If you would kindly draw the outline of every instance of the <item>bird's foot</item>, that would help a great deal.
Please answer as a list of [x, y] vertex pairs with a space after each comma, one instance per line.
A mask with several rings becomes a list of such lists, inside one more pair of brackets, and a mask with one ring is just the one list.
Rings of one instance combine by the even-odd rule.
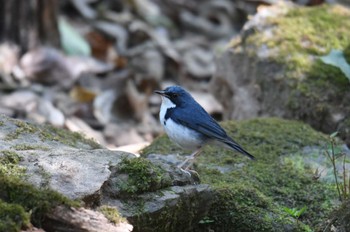
[[193, 163], [193, 161], [194, 157], [190, 156], [188, 158], [179, 165], [178, 164], [178, 168], [187, 170]]
[[199, 148], [195, 151], [189, 156], [178, 166], [180, 169], [184, 169], [186, 170], [190, 168], [193, 164], [194, 160], [199, 153], [201, 152], [201, 148]]
[[192, 176], [191, 171], [184, 169], [180, 167], [179, 168], [180, 170], [187, 175], [191, 177]]
[[[182, 163], [177, 166], [178, 168], [187, 170], [192, 164], [193, 162], [193, 158], [195, 157], [189, 156], [182, 162]], [[190, 164], [187, 164], [188, 163]]]
[[194, 157], [190, 156], [184, 162], [177, 166], [183, 173], [185, 173], [194, 179], [199, 181], [199, 175], [195, 170], [191, 169], [190, 169], [193, 164], [194, 160]]
[[193, 184], [199, 184], [200, 182], [200, 180], [198, 172], [194, 170], [184, 169], [180, 168], [180, 170], [191, 178], [193, 182]]

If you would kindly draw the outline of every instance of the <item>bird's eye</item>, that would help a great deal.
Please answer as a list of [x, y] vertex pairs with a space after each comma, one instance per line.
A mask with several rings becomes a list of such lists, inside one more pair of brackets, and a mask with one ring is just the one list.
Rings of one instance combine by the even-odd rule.
[[174, 98], [178, 97], [178, 94], [174, 93], [172, 95], [173, 99]]

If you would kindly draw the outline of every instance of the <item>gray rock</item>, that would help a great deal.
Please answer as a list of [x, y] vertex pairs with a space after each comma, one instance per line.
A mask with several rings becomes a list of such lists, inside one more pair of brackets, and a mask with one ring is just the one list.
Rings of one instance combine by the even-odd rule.
[[322, 227], [324, 232], [334, 232], [332, 231], [341, 232], [346, 232], [350, 230], [350, 204], [349, 200], [343, 202], [343, 204], [339, 208], [334, 211], [330, 219], [323, 223], [323, 227]]
[[[130, 157], [133, 155], [115, 151], [110, 151], [106, 149], [94, 149], [86, 144], [81, 147], [65, 144], [72, 141], [66, 141], [53, 133], [55, 131], [45, 131], [46, 129], [42, 127], [22, 122], [17, 121], [0, 116], [0, 120], [5, 124], [1, 126], [0, 139], [0, 149], [16, 152], [20, 159], [19, 165], [23, 167], [26, 171], [27, 179], [28, 182], [38, 187], [45, 187], [50, 188], [72, 199], [89, 198], [97, 193], [102, 185], [109, 177], [110, 173], [109, 166], [118, 164], [123, 157]], [[47, 136], [52, 136], [51, 139]]]
[[[85, 139], [80, 135], [48, 126], [41, 126], [13, 119], [0, 115], [0, 158], [9, 154], [19, 158], [18, 165], [25, 169], [25, 181], [39, 188], [52, 189], [71, 199], [82, 199], [87, 206], [94, 207], [106, 205], [113, 207], [131, 222], [135, 224], [136, 231], [152, 231], [155, 226], [160, 230], [168, 227], [168, 221], [172, 221], [170, 227], [174, 232], [194, 228], [210, 208], [213, 196], [211, 189], [206, 185], [200, 185], [198, 176], [193, 173], [180, 170], [172, 162], [178, 163], [174, 157], [168, 161], [161, 159], [161, 155], [155, 155], [148, 158], [137, 158], [132, 154], [104, 149], [94, 142]], [[107, 219], [102, 215], [92, 210], [62, 207], [59, 206], [51, 210], [46, 216], [44, 228], [52, 224], [49, 230], [62, 231], [130, 231], [130, 224], [116, 225], [107, 224]]]
[[44, 187], [48, 187], [72, 199], [87, 198], [99, 193], [99, 190], [104, 182], [108, 180], [111, 172], [109, 169], [110, 165], [116, 165], [124, 157], [131, 156], [131, 155], [116, 151], [109, 151], [105, 149], [88, 150], [70, 149], [65, 149], [61, 149], [46, 151], [37, 151], [33, 152], [23, 151], [18, 152], [22, 158], [20, 164], [26, 168], [29, 182], [37, 186]]
[[99, 232], [129, 232], [133, 230], [133, 226], [125, 222], [118, 223], [117, 225], [109, 223], [109, 222], [102, 213], [82, 208], [77, 209], [73, 208], [69, 208], [61, 206], [55, 208], [52, 212], [48, 214], [45, 230], [50, 231], [62, 232], [73, 231]]
[[257, 117], [261, 109], [261, 105], [259, 101], [260, 93], [261, 91], [260, 86], [256, 85], [255, 80], [257, 74], [254, 69], [249, 68], [250, 60], [242, 54], [235, 54], [231, 51], [226, 51], [217, 62], [217, 70], [212, 81], [212, 86], [211, 91], [216, 98], [220, 101], [223, 106], [224, 110], [223, 114], [225, 119], [232, 118], [239, 119], [243, 119]]
[[191, 231], [206, 214], [210, 208], [214, 195], [208, 185], [188, 185], [184, 186], [173, 186], [167, 189], [160, 190], [155, 192], [147, 193], [140, 195], [136, 198], [127, 199], [122, 201], [118, 199], [106, 199], [104, 203], [117, 207], [123, 215], [127, 217], [130, 223], [136, 226], [133, 231], [141, 231], [145, 232], [150, 231], [164, 231], [164, 227], [169, 231]]

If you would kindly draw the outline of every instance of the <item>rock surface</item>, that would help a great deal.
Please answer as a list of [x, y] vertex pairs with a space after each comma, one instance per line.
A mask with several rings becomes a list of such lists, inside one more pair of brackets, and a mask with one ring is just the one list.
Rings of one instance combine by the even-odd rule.
[[330, 219], [325, 222], [324, 225], [324, 232], [330, 232], [334, 231], [339, 232], [345, 232], [350, 231], [350, 213], [349, 200], [346, 200], [339, 209], [334, 212]]
[[[74, 142], [73, 138], [61, 138], [54, 134], [54, 130], [50, 131], [44, 127], [33, 125], [18, 121], [12, 120], [2, 117], [0, 120], [6, 122], [2, 127], [0, 134], [0, 146], [2, 150], [15, 151], [19, 157], [21, 157], [19, 164], [26, 170], [27, 177], [27, 181], [38, 187], [43, 187], [52, 189], [72, 199], [89, 198], [98, 192], [102, 185], [109, 177], [110, 173], [109, 166], [118, 164], [123, 157], [129, 157], [133, 155], [104, 149], [96, 149], [92, 146], [87, 144], [69, 144]], [[11, 135], [17, 138], [12, 139]], [[50, 141], [50, 136], [54, 140]], [[25, 133], [16, 135], [21, 132]]]
[[108, 220], [102, 213], [82, 208], [77, 209], [73, 208], [68, 208], [63, 206], [59, 206], [52, 210], [47, 216], [45, 224], [45, 229], [48, 231], [64, 232], [71, 231], [107, 232], [129, 232], [133, 230], [133, 226], [125, 222], [121, 222], [116, 225], [111, 224]]
[[24, 157], [20, 164], [24, 166], [28, 175], [28, 181], [39, 187], [48, 187], [59, 192], [64, 195], [72, 199], [88, 198], [98, 193], [103, 183], [108, 180], [110, 174], [109, 165], [115, 165], [120, 161], [123, 156], [131, 156], [120, 152], [110, 152], [103, 149], [91, 150], [83, 150], [65, 149], [63, 148], [58, 150], [50, 151], [18, 152], [20, 156]]
[[[3, 220], [0, 214], [0, 227], [2, 231], [16, 231], [20, 228], [31, 227], [26, 231], [44, 231], [31, 226], [41, 227], [46, 231], [89, 231], [93, 232], [102, 231], [129, 232], [134, 227], [126, 222], [112, 223], [100, 212], [79, 207], [78, 203], [74, 203], [68, 199], [83, 199], [87, 206], [98, 202], [100, 189], [104, 182], [108, 180], [110, 174], [109, 165], [119, 163], [123, 157], [130, 157], [134, 155], [100, 149], [99, 145], [92, 141], [84, 139], [81, 135], [62, 130], [49, 126], [41, 126], [13, 119], [0, 115], [0, 180], [1, 184], [0, 197], [1, 209], [7, 216]], [[10, 214], [15, 215], [12, 221]]]
[[[135, 231], [151, 231], [156, 225], [161, 232], [166, 227], [165, 220], [172, 220], [171, 228], [175, 230], [189, 229], [198, 223], [208, 210], [211, 203], [212, 194], [209, 186], [198, 184], [199, 179], [187, 172], [182, 171], [175, 166], [155, 158], [151, 159], [137, 158], [132, 154], [104, 149], [93, 141], [85, 139], [80, 135], [49, 126], [41, 126], [13, 119], [0, 115], [0, 182], [5, 190], [0, 192], [0, 206], [7, 210], [15, 204], [14, 208], [20, 212], [23, 217], [23, 222], [16, 220], [20, 227], [28, 226], [28, 212], [39, 205], [45, 205], [47, 200], [50, 206], [45, 206], [44, 210], [33, 214], [29, 223], [48, 231], [131, 231], [133, 227], [125, 221], [109, 224], [108, 219], [114, 222], [116, 218], [125, 217], [134, 225]], [[21, 192], [29, 185], [36, 196], [35, 200], [29, 197], [26, 192]], [[75, 202], [70, 203], [70, 199], [82, 201], [86, 207], [91, 207], [91, 209], [78, 208]], [[113, 210], [97, 212], [100, 207], [109, 207]], [[50, 196], [43, 200], [41, 194]], [[26, 199], [26, 203], [21, 202], [22, 197]], [[161, 215], [163, 219], [162, 223], [158, 220]], [[7, 198], [13, 195], [16, 199]], [[51, 191], [49, 193], [41, 192], [47, 190]], [[1, 205], [1, 200], [6, 201]]]

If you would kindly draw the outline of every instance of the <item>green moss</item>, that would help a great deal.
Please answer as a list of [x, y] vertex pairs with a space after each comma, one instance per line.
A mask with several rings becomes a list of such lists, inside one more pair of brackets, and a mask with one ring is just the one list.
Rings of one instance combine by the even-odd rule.
[[[216, 229], [223, 231], [227, 225], [232, 224], [237, 225], [238, 223], [248, 228], [252, 226], [252, 224], [256, 224], [255, 231], [271, 231], [272, 225], [268, 222], [266, 223], [265, 217], [269, 212], [263, 210], [270, 204], [264, 197], [259, 194], [257, 196], [258, 191], [247, 186], [245, 187], [241, 187], [237, 189], [227, 188], [220, 188], [216, 189], [216, 193], [213, 205], [212, 206], [212, 211], [210, 215], [208, 215], [210, 219], [212, 219]], [[240, 213], [240, 211], [244, 211], [244, 213]], [[238, 231], [240, 231], [238, 227]]]
[[54, 127], [49, 125], [45, 125], [45, 129], [44, 127], [40, 132], [39, 136], [43, 141], [47, 140], [52, 141], [56, 141], [61, 142], [67, 145], [75, 147], [79, 143], [87, 144], [93, 149], [97, 149], [102, 147], [99, 144], [94, 141], [90, 139], [86, 139], [82, 134], [76, 132], [72, 132], [62, 129]]
[[22, 181], [25, 179], [25, 169], [19, 165], [21, 158], [16, 152], [9, 150], [2, 150], [0, 153], [0, 225], [0, 231], [17, 231], [29, 224], [29, 217], [32, 224], [39, 227], [46, 213], [55, 206], [63, 204], [70, 206], [78, 206], [79, 203], [72, 201], [58, 193], [47, 189], [39, 189]]
[[[254, 189], [270, 199], [274, 204], [267, 207], [269, 211], [275, 212], [278, 208], [281, 212], [282, 206], [301, 208], [306, 205], [308, 207], [308, 211], [301, 221], [311, 226], [316, 226], [331, 209], [329, 204], [314, 204], [314, 202], [328, 202], [336, 198], [336, 194], [334, 190], [334, 186], [314, 181], [310, 172], [304, 163], [296, 166], [294, 162], [286, 162], [284, 156], [299, 152], [302, 147], [309, 146], [318, 146], [322, 147], [327, 141], [327, 137], [322, 134], [315, 131], [309, 126], [298, 122], [275, 119], [258, 119], [254, 120], [244, 121], [239, 124], [235, 124], [231, 122], [223, 124], [234, 138], [238, 138], [243, 146], [256, 156], [257, 162], [247, 162], [243, 156], [235, 157], [235, 163], [245, 163], [242, 167], [234, 168], [227, 174], [223, 174], [219, 172], [213, 173], [215, 166], [224, 166], [228, 164], [220, 162], [227, 156], [232, 157], [232, 152], [228, 151], [222, 151], [215, 153], [214, 147], [207, 150], [199, 157], [198, 164], [198, 171], [204, 183], [208, 183], [217, 188], [243, 189], [247, 186]], [[237, 132], [233, 134], [232, 127]], [[244, 229], [245, 224], [240, 224]], [[261, 208], [259, 204], [253, 204]], [[243, 222], [241, 219], [235, 222]]]
[[[271, 54], [270, 59], [275, 62], [283, 64], [286, 68], [285, 77], [295, 78], [300, 81], [295, 84], [296, 90], [295, 95], [302, 93], [308, 97], [315, 98], [308, 101], [313, 102], [319, 102], [319, 98], [333, 89], [339, 93], [348, 92], [349, 82], [340, 69], [330, 65], [324, 64], [318, 57], [326, 55], [333, 49], [344, 50], [346, 55], [350, 42], [349, 40], [350, 36], [350, 11], [339, 5], [329, 5], [325, 4], [317, 7], [293, 7], [286, 15], [269, 19], [268, 24], [275, 25], [273, 28], [273, 36], [264, 36], [260, 33], [253, 34], [247, 41], [258, 46], [267, 45], [271, 50], [276, 49], [279, 51]], [[330, 93], [331, 97], [338, 94]]]
[[79, 206], [79, 203], [71, 200], [56, 192], [48, 189], [38, 189], [30, 185], [23, 182], [19, 179], [13, 176], [5, 175], [0, 173], [0, 199], [7, 203], [16, 207], [20, 206], [30, 215], [31, 223], [36, 226], [41, 227], [40, 226], [45, 214], [54, 207], [62, 204], [72, 206]]
[[[145, 213], [144, 208], [144, 203], [142, 200], [137, 202], [138, 205], [134, 205], [133, 208], [136, 208], [135, 212], [140, 212], [139, 215], [128, 219], [129, 221], [134, 227], [133, 232], [152, 232], [175, 231], [191, 231], [195, 224], [194, 222], [198, 222], [206, 207], [207, 202], [203, 202], [203, 197], [198, 197], [197, 193], [191, 194], [193, 190], [189, 190], [191, 193], [186, 193], [179, 197], [175, 197], [174, 200], [167, 203], [162, 207], [162, 210], [148, 210], [148, 213]], [[165, 194], [169, 197], [169, 192]], [[201, 230], [204, 231], [209, 231], [207, 230]]]
[[205, 225], [201, 225], [199, 231], [201, 231], [206, 228], [215, 228], [215, 231], [231, 231], [231, 228], [235, 228], [235, 231], [296, 231], [308, 231], [308, 227], [301, 222], [297, 222], [288, 215], [277, 208], [269, 198], [263, 195], [256, 189], [246, 186], [241, 186], [237, 188], [232, 186], [231, 188], [216, 188], [215, 198], [208, 216], [207, 215], [208, 224]]
[[40, 187], [43, 188], [48, 188], [50, 184], [51, 178], [52, 177], [51, 173], [47, 172], [41, 165], [36, 172], [39, 174], [40, 174], [41, 178]]
[[[318, 182], [313, 179], [313, 174], [302, 161], [297, 165], [293, 162], [288, 162], [287, 158], [298, 152], [305, 146], [314, 146], [323, 147], [327, 141], [327, 136], [315, 131], [309, 126], [299, 122], [272, 118], [266, 118], [243, 121], [239, 123], [227, 122], [222, 124], [230, 136], [256, 157], [256, 161], [252, 161], [241, 155], [226, 149], [211, 146], [207, 146], [195, 162], [195, 168], [201, 178], [201, 182], [211, 185], [217, 193], [213, 206], [207, 216], [209, 222], [199, 226], [220, 231], [228, 231], [224, 228], [234, 228], [238, 231], [283, 231], [287, 228], [294, 228], [294, 231], [308, 231], [322, 221], [332, 209], [332, 202], [337, 196], [333, 185]], [[149, 147], [144, 150], [144, 155], [152, 153], [168, 153], [161, 148], [164, 141], [165, 147], [173, 146], [168, 150], [173, 151], [183, 152], [174, 145], [169, 144], [167, 138], [159, 138]], [[300, 208], [305, 206], [309, 207], [307, 211], [298, 222], [283, 211], [283, 207]]]
[[[254, 81], [262, 88], [263, 96], [263, 111], [272, 112], [276, 107], [284, 111], [289, 118], [301, 119], [323, 132], [330, 133], [337, 129], [339, 123], [333, 120], [334, 112], [340, 112], [344, 115], [349, 115], [350, 111], [348, 95], [349, 81], [339, 68], [324, 63], [318, 58], [328, 54], [332, 49], [343, 50], [346, 59], [350, 61], [350, 10], [343, 6], [334, 4], [330, 5], [325, 4], [314, 7], [304, 7], [287, 4], [280, 4], [271, 17], [260, 21], [254, 31], [247, 31], [246, 37], [232, 41], [233, 50], [239, 55], [246, 51], [256, 69], [257, 77]], [[267, 51], [262, 58], [257, 51]], [[275, 88], [279, 90], [280, 98], [276, 96]], [[281, 13], [275, 17], [275, 12]], [[266, 70], [266, 66], [272, 69]], [[271, 72], [277, 68], [277, 72]], [[270, 99], [276, 99], [272, 103]]]
[[345, 48], [343, 52], [344, 54], [344, 56], [348, 64], [350, 64], [350, 42], [346, 48]]
[[163, 135], [158, 137], [153, 141], [152, 146], [148, 146], [141, 151], [141, 153], [145, 155], [150, 154], [163, 154], [180, 153], [180, 154], [185, 152], [179, 148], [181, 147], [175, 146], [174, 147], [174, 143], [170, 141], [170, 139], [166, 136]]
[[0, 198], [0, 231], [13, 232], [18, 232], [27, 227], [29, 227], [30, 223], [30, 213], [26, 212], [25, 211], [20, 205], [14, 204], [9, 204], [5, 202], [3, 202]]
[[0, 175], [8, 175], [13, 176], [20, 177], [24, 176], [25, 172], [25, 168], [22, 167], [18, 165], [19, 162], [21, 158], [20, 157], [18, 154], [12, 151], [8, 150], [3, 150], [1, 151], [0, 152]]
[[102, 147], [94, 141], [90, 139], [86, 139], [82, 134], [76, 132], [72, 132], [49, 125], [37, 125], [22, 121], [13, 119], [8, 120], [12, 122], [18, 127], [14, 131], [6, 135], [5, 140], [11, 140], [18, 139], [19, 136], [23, 134], [28, 134], [37, 135], [43, 141], [55, 141], [60, 142], [69, 146], [77, 147], [80, 144], [85, 144], [89, 145], [93, 149], [97, 149]]
[[[284, 206], [301, 208], [306, 205], [309, 208], [307, 214], [300, 220], [311, 226], [316, 226], [331, 209], [328, 204], [314, 204], [314, 202], [326, 202], [336, 198], [333, 186], [313, 181], [312, 175], [304, 165], [296, 166], [292, 163], [285, 162], [284, 156], [298, 152], [302, 147], [315, 145], [322, 146], [326, 141], [326, 136], [314, 131], [311, 127], [301, 123], [291, 121], [289, 122], [277, 119], [258, 119], [241, 122], [240, 124], [235, 124], [231, 122], [223, 124], [234, 138], [238, 138], [243, 146], [256, 156], [257, 162], [247, 162], [243, 156], [235, 157], [235, 163], [229, 166], [235, 166], [235, 164], [244, 163], [242, 167], [233, 168], [229, 173], [225, 174], [217, 171], [216, 167], [227, 166], [226, 160], [232, 156], [232, 152], [224, 150], [215, 153], [216, 148], [210, 148], [203, 153], [198, 160], [198, 171], [204, 183], [208, 183], [219, 189], [230, 189], [232, 199], [235, 203], [236, 214], [239, 215], [241, 208], [246, 208], [248, 216], [245, 213], [246, 221], [239, 217], [234, 219], [229, 215], [227, 221], [244, 229], [251, 221], [258, 220], [262, 223], [256, 223], [260, 226], [253, 230], [266, 231], [271, 231], [271, 226], [275, 227], [272, 222], [267, 222], [263, 220], [271, 214], [278, 215], [284, 215], [281, 208]], [[247, 191], [247, 187], [250, 192], [259, 192], [261, 196], [266, 196], [273, 204], [266, 204], [263, 207], [257, 197], [250, 197]], [[211, 213], [214, 218], [217, 213], [217, 209], [214, 207]], [[244, 201], [237, 192], [237, 189], [244, 193]], [[253, 206], [246, 207], [248, 199], [254, 203]], [[289, 215], [285, 215], [281, 224], [285, 224], [284, 221], [289, 223], [287, 219]], [[232, 213], [232, 205], [226, 210]], [[224, 197], [221, 203], [227, 201]], [[274, 220], [279, 219], [276, 215]], [[232, 133], [232, 129], [237, 133]], [[300, 227], [298, 230], [303, 231]]]
[[49, 147], [37, 145], [28, 144], [24, 144], [20, 143], [22, 144], [17, 144], [11, 147], [13, 149], [18, 150], [16, 151], [31, 150], [36, 150], [49, 151], [50, 149]]
[[329, 219], [329, 220], [323, 222], [323, 224], [319, 227], [317, 231], [329, 232], [336, 231], [349, 231], [350, 227], [350, 200], [345, 200], [347, 201], [343, 202], [341, 206], [333, 212]]
[[[328, 113], [330, 99], [340, 99], [333, 101], [340, 102], [349, 87], [349, 81], [339, 68], [325, 64], [318, 57], [326, 55], [333, 49], [343, 50], [347, 59], [349, 59], [350, 33], [350, 10], [339, 5], [330, 5], [325, 4], [315, 7], [294, 7], [288, 10], [286, 14], [278, 17], [272, 17], [268, 19], [266, 24], [272, 26], [271, 34], [267, 33], [253, 33], [245, 41], [248, 45], [248, 53], [256, 56], [257, 47], [266, 46], [272, 51], [269, 57], [270, 61], [279, 63], [285, 67], [284, 76], [295, 81], [288, 83], [292, 90], [288, 105], [295, 112], [299, 112], [299, 117], [312, 114], [325, 118]], [[304, 106], [310, 106], [310, 112]]]
[[99, 206], [98, 211], [99, 211], [103, 214], [104, 214], [107, 219], [111, 222], [116, 224], [126, 222], [128, 221], [123, 217], [121, 215], [118, 210], [114, 207], [109, 206], [105, 205], [104, 205], [100, 207]]
[[[145, 200], [141, 198], [134, 198], [132, 202], [128, 201], [124, 201], [123, 204], [127, 206], [128, 211], [131, 212], [132, 215], [136, 215], [137, 220], [138, 219], [142, 217], [145, 213]], [[133, 220], [130, 218], [128, 218], [128, 221], [132, 223], [133, 225], [136, 224], [135, 221], [131, 222]]]
[[6, 135], [5, 140], [12, 140], [16, 139], [22, 134], [27, 134], [25, 133], [33, 134], [37, 132], [38, 128], [33, 125], [23, 121], [13, 119], [9, 119], [9, 121], [13, 122], [17, 127], [14, 132], [12, 132]]
[[3, 126], [4, 124], [4, 122], [2, 121], [0, 121], [0, 126]]
[[162, 187], [170, 185], [170, 177], [166, 176], [164, 170], [158, 166], [152, 163], [148, 160], [143, 158], [134, 158], [130, 159], [128, 158], [124, 158], [119, 165], [119, 169], [120, 173], [123, 173], [128, 175], [127, 181], [120, 186], [122, 192], [129, 194], [139, 193], [151, 191], [154, 191]]
[[2, 161], [4, 161], [6, 163], [18, 164], [19, 160], [20, 162], [20, 157], [16, 152], [8, 150], [2, 150], [1, 152], [3, 156], [2, 157]]
[[[298, 78], [303, 77], [305, 72], [311, 71], [314, 61], [314, 57], [321, 56], [329, 53], [331, 49], [337, 49], [344, 50], [349, 44], [350, 31], [348, 29], [350, 26], [350, 11], [345, 8], [338, 5], [329, 5], [325, 4], [315, 7], [294, 7], [281, 17], [268, 18], [268, 24], [274, 25], [272, 32], [273, 36], [265, 36], [261, 33], [254, 34], [247, 39], [247, 43], [259, 45], [266, 45], [271, 49], [278, 49], [278, 52], [272, 54], [271, 58], [275, 61], [286, 64], [289, 75]], [[329, 66], [324, 64], [324, 66]]]

